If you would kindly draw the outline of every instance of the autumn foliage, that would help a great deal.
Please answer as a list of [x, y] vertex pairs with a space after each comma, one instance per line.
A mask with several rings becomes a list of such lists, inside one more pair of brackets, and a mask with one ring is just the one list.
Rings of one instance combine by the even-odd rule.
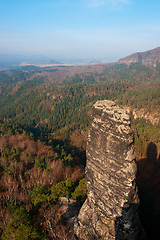
[[[59, 208], [58, 204], [60, 197], [64, 196], [71, 197], [78, 185], [80, 179], [84, 178], [84, 167], [76, 164], [78, 158], [71, 155], [73, 154], [66, 152], [63, 146], [56, 146], [55, 148], [48, 146], [44, 143], [39, 141], [35, 141], [23, 133], [21, 134], [2, 134], [1, 131], [0, 142], [0, 234], [2, 234], [1, 239], [61, 239], [56, 232], [59, 229], [56, 224], [60, 226], [61, 216], [58, 222], [55, 221], [49, 224], [52, 212], [52, 219], [54, 214], [58, 214]], [[68, 228], [65, 223], [62, 230], [67, 234]], [[21, 222], [21, 216], [24, 215], [24, 221]], [[54, 224], [54, 232], [52, 230]]]

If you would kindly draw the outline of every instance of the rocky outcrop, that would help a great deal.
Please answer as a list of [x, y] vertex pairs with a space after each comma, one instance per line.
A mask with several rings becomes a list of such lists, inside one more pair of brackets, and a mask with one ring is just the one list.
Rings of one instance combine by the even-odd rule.
[[[131, 110], [134, 120], [135, 118], [135, 121], [138, 117], [139, 119], [141, 118], [145, 119], [150, 122], [154, 125], [156, 125], [160, 124], [160, 117], [156, 117], [151, 114], [147, 112], [146, 113], [144, 109], [138, 110], [139, 109], [135, 109]], [[130, 109], [128, 109], [129, 110], [130, 112]]]
[[114, 102], [105, 100], [106, 101], [99, 101], [94, 105], [92, 113], [92, 121], [88, 137], [86, 155], [87, 153], [87, 163], [86, 168], [87, 186], [88, 192], [87, 199], [83, 205], [79, 213], [78, 218], [74, 226], [74, 231], [77, 238], [83, 240], [90, 240], [95, 239], [110, 240], [114, 239], [123, 240], [121, 239], [129, 240], [142, 239], [142, 235], [141, 226], [138, 214], [139, 201], [135, 179], [136, 177], [136, 166], [133, 142], [133, 132], [130, 126], [130, 119], [125, 108], [116, 106]]

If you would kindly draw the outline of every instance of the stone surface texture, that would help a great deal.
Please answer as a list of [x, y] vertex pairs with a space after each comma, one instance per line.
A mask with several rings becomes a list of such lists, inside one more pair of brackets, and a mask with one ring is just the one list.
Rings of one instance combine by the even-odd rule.
[[87, 157], [86, 172], [88, 193], [87, 198], [80, 211], [76, 222], [74, 226], [74, 230], [76, 238], [82, 240], [89, 240], [96, 239], [109, 240], [116, 239], [121, 240], [123, 239], [128, 240], [143, 239], [141, 226], [138, 213], [139, 201], [135, 179], [137, 170], [136, 165], [133, 138], [133, 131], [130, 125], [130, 119], [126, 109], [116, 105], [113, 101], [103, 100], [104, 101], [99, 101], [93, 106], [92, 113], [92, 120], [88, 136], [86, 153]]

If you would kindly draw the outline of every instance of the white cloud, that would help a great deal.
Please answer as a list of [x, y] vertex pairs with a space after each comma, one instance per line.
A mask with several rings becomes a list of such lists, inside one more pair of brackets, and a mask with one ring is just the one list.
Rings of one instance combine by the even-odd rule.
[[87, 2], [89, 3], [87, 3], [89, 7], [94, 7], [92, 8], [97, 7], [104, 6], [106, 3], [106, 1], [104, 0], [88, 0]]
[[122, 4], [128, 4], [132, 1], [128, 0], [85, 0], [85, 1], [83, 0], [88, 7], [95, 8], [105, 6], [109, 6], [109, 5], [114, 7], [119, 5]]
[[108, 0], [108, 2], [110, 2], [115, 5], [116, 4], [122, 3], [127, 4], [131, 2], [128, 0]]

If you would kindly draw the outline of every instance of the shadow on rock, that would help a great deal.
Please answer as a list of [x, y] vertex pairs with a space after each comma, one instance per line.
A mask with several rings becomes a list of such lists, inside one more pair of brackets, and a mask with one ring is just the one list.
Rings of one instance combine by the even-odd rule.
[[146, 158], [140, 159], [137, 162], [137, 183], [140, 201], [140, 217], [141, 221], [146, 233], [146, 236], [147, 240], [158, 239], [160, 239], [160, 227], [159, 229], [160, 223], [160, 163], [158, 159], [158, 153], [156, 144], [152, 142], [150, 142], [147, 147], [146, 156]]
[[138, 213], [139, 204], [133, 204], [135, 203], [129, 204], [131, 203], [125, 203], [123, 208], [122, 211], [122, 216], [116, 218], [115, 223], [115, 230], [116, 234], [115, 239], [118, 240], [136, 240], [134, 239], [140, 240], [144, 240], [145, 238], [145, 234], [143, 229], [141, 226], [139, 218], [139, 211]]
[[153, 142], [150, 142], [147, 147], [147, 159], [148, 161], [152, 161], [153, 162], [157, 160], [157, 152], [158, 154], [157, 149], [156, 143], [155, 145]]

